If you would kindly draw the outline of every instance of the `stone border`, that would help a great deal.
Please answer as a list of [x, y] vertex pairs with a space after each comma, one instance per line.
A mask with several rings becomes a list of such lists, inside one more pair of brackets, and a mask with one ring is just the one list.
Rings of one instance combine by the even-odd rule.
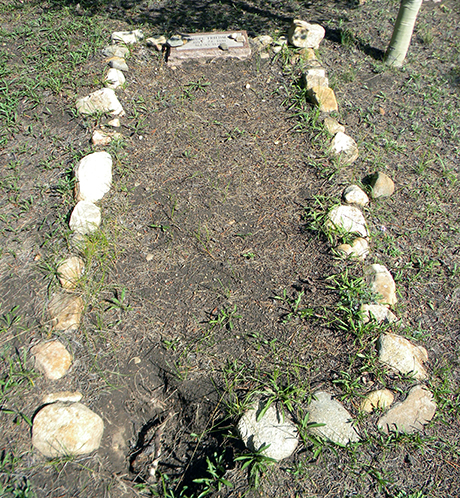
[[[92, 233], [100, 227], [101, 211], [97, 204], [110, 189], [112, 178], [112, 158], [107, 152], [99, 151], [86, 156], [79, 161], [75, 171], [77, 183], [75, 195], [76, 204], [72, 212], [69, 225], [73, 232], [76, 246], [84, 242], [84, 236]], [[80, 114], [91, 115], [98, 111], [112, 114], [114, 118], [109, 124], [114, 127], [120, 126], [120, 119], [125, 113], [114, 91], [125, 84], [124, 71], [129, 70], [124, 57], [130, 52], [126, 45], [137, 43], [145, 37], [140, 30], [112, 33], [112, 45], [103, 50], [110, 68], [104, 79], [106, 86], [77, 101], [76, 106]], [[307, 60], [306, 70], [302, 77], [302, 82], [313, 104], [325, 114], [339, 110], [334, 92], [330, 87], [325, 70], [316, 58], [315, 52], [324, 36], [324, 28], [295, 19], [288, 33], [289, 43], [303, 49]], [[363, 261], [369, 253], [368, 228], [361, 210], [370, 200], [357, 185], [349, 185], [343, 192], [343, 204], [329, 211], [325, 228], [352, 236], [358, 233], [352, 244], [342, 244], [336, 248], [337, 253]], [[63, 291], [55, 295], [48, 306], [55, 332], [79, 328], [84, 306], [81, 296], [73, 295], [84, 268], [84, 261], [78, 256], [74, 255], [67, 258], [58, 268], [59, 278]], [[45, 405], [35, 418], [42, 423], [41, 412], [53, 405], [60, 415], [71, 407], [80, 407], [96, 420], [97, 429], [94, 441], [77, 442], [77, 447], [70, 447], [55, 434], [51, 436], [52, 440], [38, 441], [36, 420], [33, 426], [33, 445], [47, 457], [88, 453], [98, 448], [102, 437], [103, 423], [99, 416], [79, 403], [82, 394], [65, 392], [48, 395], [44, 398]], [[429, 392], [416, 385], [410, 391], [408, 398], [383, 415], [378, 422], [379, 429], [387, 432], [395, 426], [409, 432], [422, 429], [424, 424], [433, 417], [436, 407]], [[422, 363], [429, 359], [426, 350], [395, 334], [381, 334], [379, 341], [381, 362], [397, 372], [405, 374], [412, 373], [418, 381], [428, 378]], [[392, 276], [383, 265], [376, 264], [363, 268], [376, 303], [364, 304], [361, 310], [364, 323], [374, 319], [377, 323], [394, 322], [398, 318], [388, 309], [397, 302], [395, 285]], [[58, 379], [67, 373], [72, 361], [71, 356], [59, 340], [37, 344], [32, 350], [36, 360], [36, 367], [49, 379]], [[333, 136], [329, 150], [341, 164], [350, 165], [359, 157], [359, 151], [355, 141], [345, 133], [345, 128], [327, 115], [322, 123]], [[408, 427], [391, 415], [393, 410], [401, 411], [400, 406], [415, 397], [419, 400], [428, 397], [431, 404], [431, 413]], [[313, 421], [325, 425], [316, 429], [316, 435], [340, 444], [358, 440], [357, 432], [350, 426], [347, 434], [339, 434], [319, 417]], [[363, 411], [389, 407], [394, 397], [391, 392], [372, 391], [360, 405]], [[146, 44], [160, 51], [169, 46], [170, 62], [182, 63], [183, 57], [175, 55], [181, 52], [179, 45], [174, 45], [176, 36], [167, 40], [163, 37], [149, 38]], [[392, 180], [382, 173], [376, 173], [371, 182], [373, 198], [391, 195], [395, 189]], [[271, 46], [274, 53], [279, 53], [287, 39], [282, 36], [276, 43], [269, 35], [255, 38], [261, 58], [269, 58], [268, 50]], [[105, 146], [121, 135], [101, 130], [93, 131], [92, 145]], [[348, 413], [329, 393], [316, 393], [328, 402], [335, 403], [333, 410]], [[205, 57], [227, 56], [225, 46], [205, 53]], [[292, 440], [296, 435], [294, 429], [289, 448], [280, 459], [290, 456], [297, 446]], [[243, 55], [248, 58], [250, 51], [247, 36], [244, 31]], [[79, 431], [82, 427], [70, 420], [65, 432]], [[248, 440], [252, 440], [255, 434], [246, 434]], [[189, 60], [191, 52], [182, 51]], [[416, 394], [415, 389], [422, 390], [425, 394]], [[409, 356], [400, 355], [405, 348]], [[316, 400], [308, 407], [313, 411]], [[252, 429], [256, 430], [262, 418]], [[215, 50], [223, 52], [216, 55]]]

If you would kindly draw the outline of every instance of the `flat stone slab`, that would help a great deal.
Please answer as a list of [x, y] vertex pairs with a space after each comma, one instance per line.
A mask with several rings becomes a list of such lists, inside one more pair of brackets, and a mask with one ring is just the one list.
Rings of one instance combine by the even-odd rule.
[[234, 57], [243, 60], [251, 56], [251, 52], [248, 37], [246, 31], [242, 30], [240, 31], [218, 32], [198, 33], [182, 35], [183, 46], [170, 47], [167, 59], [168, 64], [173, 65], [178, 65], [187, 60], [193, 60], [211, 58], [223, 58]]

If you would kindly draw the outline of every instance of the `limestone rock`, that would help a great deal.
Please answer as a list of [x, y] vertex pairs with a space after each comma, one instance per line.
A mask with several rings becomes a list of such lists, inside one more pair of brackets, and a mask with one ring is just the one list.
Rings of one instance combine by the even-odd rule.
[[44, 404], [49, 404], [54, 403], [58, 401], [65, 402], [79, 402], [83, 397], [82, 393], [78, 391], [74, 392], [68, 391], [59, 392], [48, 394], [43, 397], [42, 402]]
[[373, 293], [375, 294], [375, 298], [378, 304], [383, 304], [388, 306], [392, 306], [397, 303], [396, 290], [395, 283], [391, 274], [384, 265], [374, 264], [364, 268], [364, 273]]
[[77, 182], [77, 187], [78, 193], [77, 200], [81, 201], [96, 202], [102, 198], [110, 190], [112, 179], [112, 158], [107, 152], [101, 151], [90, 154], [81, 159], [77, 165], [75, 174]]
[[337, 251], [343, 253], [344, 255], [354, 257], [363, 260], [368, 256], [369, 252], [369, 244], [367, 240], [359, 237], [354, 240], [352, 245], [346, 244], [342, 244], [337, 247]]
[[108, 88], [104, 88], [94, 92], [87, 96], [78, 100], [76, 104], [77, 109], [81, 114], [91, 115], [97, 112], [110, 113], [113, 115], [118, 115], [123, 116], [125, 113], [113, 89]]
[[85, 265], [83, 260], [77, 256], [73, 256], [68, 258], [61, 264], [59, 266], [57, 270], [59, 280], [63, 289], [70, 291], [74, 290], [80, 278], [83, 273]]
[[381, 172], [377, 172], [372, 175], [370, 182], [372, 189], [372, 198], [386, 197], [390, 196], [394, 193], [395, 187], [393, 180], [389, 176]]
[[338, 401], [331, 398], [331, 394], [324, 392], [318, 392], [313, 396], [317, 399], [312, 400], [307, 409], [309, 414], [309, 423], [325, 424], [323, 426], [315, 427], [308, 429], [312, 434], [331, 441], [335, 443], [345, 445], [350, 442], [358, 441], [359, 437], [352, 425], [351, 421], [351, 417], [347, 410]]
[[334, 92], [331, 88], [327, 87], [319, 86], [313, 86], [309, 91], [309, 95], [311, 100], [315, 105], [319, 107], [319, 110], [327, 113], [339, 110]]
[[294, 20], [288, 32], [288, 38], [290, 43], [294, 46], [300, 48], [311, 48], [315, 49], [318, 48], [320, 43], [325, 35], [325, 29], [321, 26], [317, 24], [313, 24], [300, 20]]
[[255, 37], [253, 40], [254, 45], [255, 45], [257, 50], [260, 51], [267, 49], [273, 42], [273, 38], [271, 36], [267, 35], [262, 35]]
[[341, 205], [333, 208], [328, 214], [328, 220], [325, 225], [333, 230], [342, 230], [348, 233], [357, 233], [363, 237], [367, 237], [368, 233], [365, 219], [361, 211], [357, 207]]
[[122, 71], [116, 68], [112, 67], [108, 71], [104, 81], [106, 86], [110, 89], [115, 89], [121, 86], [126, 82], [125, 77]]
[[314, 87], [329, 87], [329, 82], [326, 76], [326, 72], [323, 68], [319, 67], [308, 68], [302, 76], [302, 83], [301, 81], [302, 86], [308, 90]]
[[345, 127], [337, 122], [337, 121], [329, 116], [325, 118], [323, 122], [325, 127], [330, 134], [333, 135], [337, 134], [339, 132], [345, 132]]
[[116, 32], [112, 33], [111, 40], [113, 44], [122, 43], [129, 45], [130, 44], [134, 44], [142, 40], [144, 36], [141, 30], [134, 30], [132, 31], [124, 31]]
[[362, 319], [363, 323], [368, 323], [373, 318], [378, 324], [385, 323], [392, 323], [397, 321], [397, 318], [386, 306], [378, 304], [363, 304], [361, 307]]
[[333, 154], [338, 157], [340, 163], [344, 165], [348, 165], [354, 163], [359, 156], [359, 152], [358, 147], [355, 141], [349, 136], [342, 132], [338, 132], [333, 139], [331, 145], [331, 149]]
[[258, 422], [257, 417], [264, 405], [259, 405], [257, 409], [254, 408], [247, 411], [241, 418], [238, 424], [237, 429], [240, 436], [248, 448], [252, 451], [257, 451], [265, 444], [271, 445], [264, 451], [264, 455], [279, 461], [290, 456], [295, 450], [298, 444], [298, 436], [296, 427], [288, 418], [288, 413], [284, 412], [284, 418], [281, 412], [273, 403]]
[[130, 52], [128, 48], [124, 46], [118, 45], [112, 45], [105, 48], [104, 48], [102, 52], [104, 56], [109, 57], [114, 57], [112, 56], [124, 58], [129, 55]]
[[49, 304], [48, 311], [51, 318], [51, 322], [53, 326], [53, 330], [60, 331], [65, 331], [78, 329], [81, 321], [81, 318], [84, 307], [84, 303], [81, 297], [65, 293], [60, 293], [54, 295]]
[[421, 386], [415, 386], [410, 391], [405, 401], [397, 403], [384, 415], [378, 420], [378, 427], [386, 433], [393, 430], [410, 434], [422, 430], [424, 425], [430, 421], [433, 417], [437, 407], [436, 403], [432, 399], [432, 393]]
[[428, 361], [428, 355], [426, 349], [421, 346], [417, 346], [413, 344], [405, 338], [395, 334], [382, 334], [379, 339], [377, 346], [379, 351], [379, 357], [380, 361], [389, 367], [392, 371], [404, 374], [411, 374], [416, 380], [425, 380], [428, 376], [423, 364], [424, 362]]
[[369, 199], [367, 195], [359, 186], [355, 185], [350, 185], [345, 188], [343, 192], [342, 197], [345, 203], [350, 204], [354, 204], [363, 207], [369, 203]]
[[113, 57], [108, 60], [108, 61], [110, 68], [116, 69], [120, 71], [125, 71], [125, 72], [129, 71], [129, 68], [124, 58], [117, 57]]
[[91, 141], [93, 145], [98, 146], [107, 146], [112, 140], [112, 136], [103, 132], [104, 131], [98, 130], [94, 130], [93, 132]]
[[156, 51], [161, 51], [167, 40], [165, 36], [161, 35], [161, 36], [146, 38], [146, 43], [148, 47], [153, 47]]
[[70, 228], [81, 235], [87, 235], [97, 230], [101, 222], [101, 212], [100, 208], [91, 202], [87, 201], [79, 201], [72, 212], [69, 224]]
[[35, 368], [39, 371], [44, 374], [45, 377], [51, 380], [57, 380], [61, 378], [66, 374], [72, 363], [72, 358], [70, 354], [60, 341], [55, 340], [50, 342], [39, 343], [30, 350], [35, 359]]
[[80, 403], [71, 403], [58, 402], [44, 406], [33, 419], [32, 435], [32, 445], [44, 455], [49, 458], [69, 455], [81, 455], [89, 453], [99, 448], [103, 432], [104, 426], [102, 419], [90, 409]]
[[111, 120], [107, 123], [107, 125], [115, 128], [119, 128], [121, 125], [120, 120], [117, 118], [115, 118]]
[[299, 51], [299, 53], [303, 61], [306, 62], [308, 67], [322, 67], [317, 59], [315, 51], [313, 48], [304, 48]]
[[365, 412], [370, 413], [376, 409], [380, 409], [384, 410], [389, 407], [393, 403], [394, 399], [394, 395], [390, 390], [386, 389], [377, 390], [370, 393], [364, 398], [361, 404], [361, 410]]

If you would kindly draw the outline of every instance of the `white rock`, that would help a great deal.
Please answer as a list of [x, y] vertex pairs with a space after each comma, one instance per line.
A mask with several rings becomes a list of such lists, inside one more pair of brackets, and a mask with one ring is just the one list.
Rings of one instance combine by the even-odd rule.
[[118, 115], [123, 116], [125, 113], [113, 89], [108, 88], [104, 88], [94, 92], [87, 96], [78, 100], [76, 104], [77, 110], [83, 114], [90, 115], [99, 112], [106, 113], [104, 112], [110, 113], [113, 115]]
[[312, 434], [331, 441], [335, 443], [345, 445], [350, 442], [358, 441], [359, 437], [352, 425], [351, 417], [347, 410], [336, 400], [331, 399], [331, 394], [324, 392], [318, 392], [313, 396], [317, 399], [312, 400], [307, 409], [309, 414], [309, 423], [325, 424], [321, 426], [308, 429]]
[[77, 330], [80, 324], [82, 314], [84, 307], [84, 303], [81, 297], [72, 294], [64, 293], [59, 293], [54, 295], [49, 304], [48, 310], [53, 328], [53, 330], [60, 331], [64, 331]]
[[143, 32], [140, 30], [134, 30], [132, 31], [124, 31], [116, 32], [112, 33], [111, 39], [112, 43], [116, 44], [117, 43], [134, 44], [140, 41], [144, 38]]
[[397, 318], [386, 306], [378, 304], [363, 304], [360, 309], [362, 314], [362, 319], [363, 323], [368, 323], [372, 318], [379, 324], [386, 322], [387, 323], [392, 323], [397, 321]]
[[349, 256], [363, 260], [368, 256], [369, 252], [369, 244], [367, 240], [359, 237], [354, 240], [352, 245], [346, 244], [342, 244], [337, 247], [337, 250], [347, 256]]
[[77, 192], [78, 190], [77, 200], [82, 201], [96, 202], [101, 199], [110, 190], [112, 179], [112, 158], [107, 152], [101, 151], [90, 154], [81, 159], [76, 168], [75, 174], [77, 182]]
[[369, 203], [369, 199], [367, 195], [359, 186], [355, 185], [350, 185], [345, 188], [343, 192], [342, 197], [345, 203], [350, 204], [354, 204], [363, 207]]
[[383, 304], [388, 306], [392, 306], [397, 303], [396, 290], [395, 283], [391, 274], [384, 265], [374, 264], [364, 268], [364, 273], [373, 293], [375, 294], [375, 298], [378, 304]]
[[81, 392], [77, 391], [73, 392], [69, 391], [62, 391], [59, 392], [48, 394], [43, 397], [42, 402], [44, 404], [49, 404], [54, 403], [58, 401], [65, 402], [79, 402], [83, 396]]
[[333, 139], [331, 143], [331, 150], [334, 155], [338, 157], [341, 164], [348, 165], [353, 163], [359, 156], [359, 151], [356, 142], [349, 136], [342, 132], [338, 132]]
[[288, 32], [289, 42], [296, 47], [303, 48], [318, 48], [320, 43], [325, 35], [325, 29], [321, 26], [317, 24], [313, 24], [300, 20], [294, 20]]
[[70, 403], [58, 402], [47, 405], [41, 409], [34, 418], [32, 430], [32, 445], [48, 458], [69, 455], [81, 455], [89, 453], [99, 448], [103, 432], [104, 426], [102, 419], [88, 408], [80, 403]]
[[146, 39], [146, 43], [148, 47], [152, 47], [156, 49], [157, 51], [161, 51], [167, 40], [165, 36], [158, 36], [156, 37], [151, 37]]
[[370, 183], [372, 188], [372, 198], [386, 197], [390, 196], [394, 193], [395, 187], [393, 180], [389, 176], [381, 172], [377, 172], [372, 175]]
[[406, 339], [396, 334], [382, 334], [379, 339], [377, 346], [379, 351], [379, 360], [390, 368], [394, 372], [399, 372], [403, 374], [411, 374], [416, 380], [425, 380], [428, 376], [423, 364], [424, 362], [428, 361], [428, 355], [427, 351], [424, 347], [415, 345]]
[[109, 57], [114, 57], [112, 56], [124, 58], [129, 55], [129, 50], [127, 47], [119, 45], [112, 45], [107, 47], [106, 47], [102, 52], [104, 56]]
[[357, 207], [340, 205], [333, 208], [328, 214], [328, 221], [326, 222], [326, 226], [334, 230], [342, 230], [348, 233], [357, 233], [363, 237], [367, 237], [368, 233], [365, 219], [361, 211]]
[[386, 433], [390, 431], [404, 432], [409, 434], [423, 430], [424, 425], [430, 421], [433, 417], [437, 407], [436, 403], [432, 399], [432, 393], [421, 386], [415, 386], [410, 391], [405, 401], [397, 403], [384, 415], [378, 420], [378, 427]]
[[71, 291], [74, 290], [80, 278], [83, 273], [85, 265], [83, 260], [77, 256], [73, 256], [68, 258], [61, 264], [59, 266], [57, 270], [59, 280], [63, 289]]
[[258, 423], [256, 419], [263, 405], [261, 405], [257, 409], [252, 409], [246, 412], [241, 418], [238, 424], [237, 429], [242, 439], [248, 448], [252, 451], [256, 451], [266, 444], [270, 445], [264, 452], [265, 455], [278, 461], [288, 457], [294, 452], [298, 444], [298, 436], [296, 427], [288, 418], [288, 413], [284, 412], [284, 419], [282, 413], [272, 404]]
[[394, 395], [391, 391], [387, 389], [377, 390], [370, 393], [364, 398], [361, 404], [361, 409], [362, 411], [370, 413], [376, 409], [380, 409], [384, 410], [389, 407], [393, 403], [394, 399]]
[[339, 132], [345, 132], [345, 127], [337, 122], [338, 121], [328, 116], [324, 119], [323, 123], [327, 130], [331, 135], [335, 135]]
[[118, 69], [112, 67], [108, 71], [104, 81], [107, 87], [111, 89], [115, 89], [121, 86], [125, 83], [125, 77], [122, 71]]
[[69, 224], [70, 228], [81, 235], [87, 235], [97, 230], [101, 222], [101, 212], [100, 208], [91, 202], [87, 201], [79, 201], [72, 212]]
[[31, 353], [35, 358], [35, 368], [39, 371], [44, 374], [45, 377], [51, 380], [57, 380], [61, 378], [66, 374], [72, 363], [72, 358], [70, 354], [60, 341], [55, 340], [53, 341], [38, 344], [31, 349]]

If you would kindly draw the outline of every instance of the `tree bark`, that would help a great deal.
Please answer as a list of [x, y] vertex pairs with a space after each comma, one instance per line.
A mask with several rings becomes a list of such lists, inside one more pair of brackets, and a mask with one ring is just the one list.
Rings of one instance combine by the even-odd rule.
[[391, 40], [385, 56], [385, 64], [396, 67], [401, 67], [406, 56], [410, 43], [417, 15], [422, 4], [422, 0], [401, 0], [401, 3]]

